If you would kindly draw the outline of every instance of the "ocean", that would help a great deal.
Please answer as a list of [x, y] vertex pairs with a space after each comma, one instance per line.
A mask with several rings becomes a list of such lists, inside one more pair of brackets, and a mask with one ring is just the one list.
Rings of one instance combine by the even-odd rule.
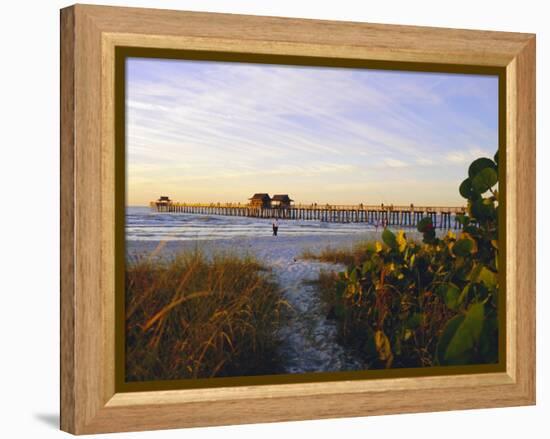
[[[187, 214], [181, 213], [159, 213], [147, 207], [126, 207], [126, 239], [136, 241], [149, 241], [172, 240], [177, 241], [210, 240], [238, 238], [248, 238], [270, 236], [272, 232], [272, 219], [210, 215]], [[330, 223], [313, 220], [279, 220], [279, 234], [287, 236], [308, 236], [347, 235], [377, 230], [374, 225], [366, 223]]]

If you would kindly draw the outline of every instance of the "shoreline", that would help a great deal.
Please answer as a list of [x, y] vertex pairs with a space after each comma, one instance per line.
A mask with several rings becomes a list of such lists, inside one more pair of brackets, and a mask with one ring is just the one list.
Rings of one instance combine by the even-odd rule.
[[301, 254], [306, 251], [317, 252], [327, 248], [335, 248], [350, 247], [359, 242], [369, 240], [381, 240], [381, 232], [369, 231], [362, 233], [353, 233], [342, 235], [308, 235], [296, 236], [280, 234], [279, 236], [245, 237], [226, 239], [186, 241], [127, 241], [127, 257], [151, 257], [160, 261], [170, 259], [179, 253], [199, 248], [207, 257], [225, 252], [242, 257], [251, 256], [267, 267], [280, 287], [283, 299], [289, 304], [287, 323], [278, 330], [282, 343], [279, 350], [280, 357], [284, 359], [284, 373], [336, 372], [340, 371], [363, 370], [364, 363], [351, 351], [343, 347], [338, 341], [338, 330], [336, 321], [328, 319], [327, 310], [313, 281], [317, 280], [322, 271], [340, 271], [344, 269], [343, 265], [300, 258]]
[[[255, 236], [248, 237], [244, 236], [230, 238], [185, 240], [126, 240], [126, 252], [127, 258], [142, 257], [148, 257], [152, 254], [157, 258], [163, 259], [173, 257], [182, 252], [199, 249], [209, 255], [216, 253], [232, 253], [241, 256], [255, 256], [261, 261], [270, 262], [273, 258], [278, 259], [284, 257], [291, 259], [297, 259], [306, 250], [314, 252], [329, 248], [351, 247], [359, 242], [372, 241], [381, 241], [382, 228], [378, 231], [370, 231], [320, 235], [284, 235], [284, 231], [280, 231], [278, 236], [267, 235], [259, 237]], [[422, 235], [415, 230], [405, 231], [407, 237], [421, 241]]]

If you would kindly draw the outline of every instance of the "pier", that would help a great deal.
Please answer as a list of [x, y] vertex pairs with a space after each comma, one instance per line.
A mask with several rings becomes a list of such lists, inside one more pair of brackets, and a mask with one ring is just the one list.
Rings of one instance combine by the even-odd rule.
[[294, 204], [283, 207], [266, 204], [259, 205], [235, 203], [186, 203], [174, 202], [166, 197], [162, 197], [158, 200], [150, 202], [150, 207], [157, 212], [163, 212], [248, 217], [270, 219], [293, 220], [312, 220], [324, 222], [343, 223], [367, 223], [394, 226], [415, 227], [420, 220], [425, 217], [430, 217], [435, 227], [442, 229], [461, 228], [460, 224], [456, 219], [456, 215], [465, 214], [465, 207], [410, 206], [374, 205], [342, 205]]

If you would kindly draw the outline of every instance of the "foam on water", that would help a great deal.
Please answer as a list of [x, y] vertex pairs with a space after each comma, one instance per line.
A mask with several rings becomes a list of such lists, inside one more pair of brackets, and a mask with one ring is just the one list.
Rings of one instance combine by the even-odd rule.
[[[126, 211], [126, 236], [128, 240], [147, 241], [170, 240], [180, 241], [199, 240], [209, 240], [269, 236], [272, 232], [271, 228], [272, 220], [255, 218], [177, 213], [159, 213], [147, 207], [128, 207]], [[279, 220], [279, 233], [288, 236], [296, 236], [317, 235], [321, 236], [357, 233], [376, 230], [375, 225], [364, 223], [329, 223], [316, 220], [307, 221], [301, 220]]]

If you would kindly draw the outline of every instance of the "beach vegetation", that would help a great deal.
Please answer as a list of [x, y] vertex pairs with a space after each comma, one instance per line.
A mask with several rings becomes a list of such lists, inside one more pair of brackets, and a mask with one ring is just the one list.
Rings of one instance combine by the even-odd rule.
[[417, 225], [423, 241], [409, 239], [404, 231], [395, 232], [386, 227], [379, 241], [367, 243], [353, 249], [335, 250], [328, 249], [318, 255], [306, 254], [305, 257], [347, 264], [343, 272], [321, 272], [317, 283], [327, 307], [329, 317], [337, 320], [340, 342], [354, 350], [364, 359], [366, 368], [415, 367], [497, 363], [499, 358], [498, 343], [499, 276], [498, 214], [499, 205], [498, 184], [498, 154], [494, 159], [482, 158], [474, 161], [469, 167], [468, 176], [459, 187], [459, 192], [467, 201], [467, 212], [457, 217], [462, 229], [456, 233], [449, 231], [443, 236], [437, 237], [431, 218], [423, 218]]
[[306, 247], [301, 253], [299, 258], [303, 259], [307, 259], [334, 264], [340, 264], [348, 266], [360, 265], [360, 264], [364, 259], [365, 252], [369, 249], [371, 243], [367, 242], [359, 241], [348, 247], [326, 247], [317, 252]]
[[270, 272], [253, 258], [226, 254], [219, 254], [207, 258], [198, 249], [179, 254], [171, 260], [140, 258], [128, 262], [126, 272], [126, 372], [128, 381], [166, 380], [268, 374], [280, 372], [280, 362], [277, 355], [277, 348], [279, 344], [278, 329], [283, 319], [283, 309], [287, 306]]

